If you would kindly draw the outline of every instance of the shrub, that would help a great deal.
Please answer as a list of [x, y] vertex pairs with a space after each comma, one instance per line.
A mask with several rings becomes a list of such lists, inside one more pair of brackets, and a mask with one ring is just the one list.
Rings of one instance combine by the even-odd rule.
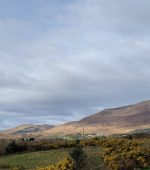
[[38, 168], [37, 170], [75, 170], [75, 168], [74, 161], [70, 158], [69, 157], [65, 158], [65, 159], [60, 161], [57, 163], [53, 165], [50, 165], [46, 167], [42, 168]]
[[146, 168], [149, 166], [150, 156], [150, 148], [146, 148], [142, 146], [141, 145], [139, 142], [131, 140], [125, 139], [111, 139], [104, 143], [105, 149], [103, 155], [104, 164], [108, 166], [108, 167], [112, 169], [117, 170], [125, 168], [125, 170], [131, 170], [138, 167], [141, 168]]
[[80, 146], [78, 146], [74, 148], [70, 153], [71, 158], [74, 160], [75, 164], [75, 169], [77, 170], [81, 170], [86, 164], [86, 154], [85, 154]]
[[18, 147], [14, 141], [12, 142], [7, 146], [5, 150], [6, 154], [10, 154], [18, 152]]

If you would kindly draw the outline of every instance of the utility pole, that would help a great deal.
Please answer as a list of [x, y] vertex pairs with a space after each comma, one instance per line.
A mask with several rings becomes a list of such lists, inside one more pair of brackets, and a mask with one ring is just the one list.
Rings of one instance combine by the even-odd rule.
[[83, 138], [85, 141], [85, 136], [84, 127], [83, 128]]

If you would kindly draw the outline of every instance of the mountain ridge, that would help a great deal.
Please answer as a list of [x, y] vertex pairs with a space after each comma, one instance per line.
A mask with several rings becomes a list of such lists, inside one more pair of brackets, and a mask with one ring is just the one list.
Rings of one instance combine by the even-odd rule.
[[27, 124], [23, 124], [13, 128], [11, 128], [0, 132], [7, 134], [17, 135], [21, 134], [19, 135], [25, 134], [29, 134], [37, 132], [41, 132], [49, 129], [55, 126], [46, 124], [41, 125]]
[[148, 100], [139, 103], [120, 107], [114, 108], [105, 109], [101, 111], [77, 121], [73, 122], [69, 122], [65, 124], [58, 126], [46, 131], [47, 134], [51, 134], [66, 133], [66, 134], [71, 133], [82, 133], [84, 127], [85, 134], [86, 133], [90, 133], [103, 134], [107, 135], [117, 133], [125, 133], [141, 128], [146, 128], [150, 127], [150, 100]]
[[129, 105], [125, 106], [109, 108], [96, 113], [81, 119], [82, 120], [76, 121], [68, 122], [64, 124], [56, 126], [48, 125], [39, 125], [25, 124], [18, 126], [15, 128], [10, 129], [3, 131], [3, 133], [8, 134], [14, 135], [25, 134], [32, 134], [30, 133], [37, 135], [42, 132], [42, 135], [45, 136], [61, 134], [69, 134], [82, 133], [84, 128], [85, 133], [90, 134], [90, 133], [94, 133], [100, 135], [107, 135], [125, 133], [136, 130], [137, 129], [143, 129], [150, 128], [150, 100], [146, 100], [148, 101], [143, 101], [136, 104]]

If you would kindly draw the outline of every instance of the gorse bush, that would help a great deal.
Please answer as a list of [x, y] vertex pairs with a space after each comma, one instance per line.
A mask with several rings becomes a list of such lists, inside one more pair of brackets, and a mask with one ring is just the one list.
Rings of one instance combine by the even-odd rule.
[[37, 170], [76, 170], [75, 167], [74, 161], [70, 158], [68, 157], [64, 159], [53, 165], [50, 165], [46, 167], [42, 168], [38, 168]]
[[52, 165], [50, 165], [46, 167], [39, 168], [36, 170], [80, 170], [84, 167], [85, 169], [86, 163], [86, 154], [85, 154], [80, 146], [78, 146], [74, 148], [73, 149], [70, 153], [70, 157], [66, 157], [66, 158]]
[[125, 170], [132, 170], [135, 168], [146, 168], [149, 166], [150, 158], [150, 148], [146, 148], [142, 146], [141, 145], [139, 142], [131, 140], [125, 139], [113, 139], [108, 141], [102, 145], [106, 146], [103, 154], [103, 160], [105, 165], [112, 169], [117, 170], [125, 168]]

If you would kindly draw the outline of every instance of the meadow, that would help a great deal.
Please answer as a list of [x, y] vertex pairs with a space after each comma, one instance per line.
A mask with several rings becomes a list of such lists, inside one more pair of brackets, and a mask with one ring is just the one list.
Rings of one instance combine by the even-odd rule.
[[[12, 155], [2, 156], [0, 158], [0, 170], [11, 170], [15, 167], [18, 167], [18, 169], [33, 170], [34, 170], [39, 167], [44, 167], [50, 164], [52, 164], [66, 157], [71, 150], [72, 149], [55, 149], [53, 150], [47, 151], [43, 151], [28, 153]], [[87, 161], [89, 169], [90, 170], [96, 170], [102, 163], [102, 161], [100, 157], [101, 149], [101, 148], [97, 146], [93, 147], [95, 146], [91, 147], [85, 147], [84, 150], [87, 155]]]

